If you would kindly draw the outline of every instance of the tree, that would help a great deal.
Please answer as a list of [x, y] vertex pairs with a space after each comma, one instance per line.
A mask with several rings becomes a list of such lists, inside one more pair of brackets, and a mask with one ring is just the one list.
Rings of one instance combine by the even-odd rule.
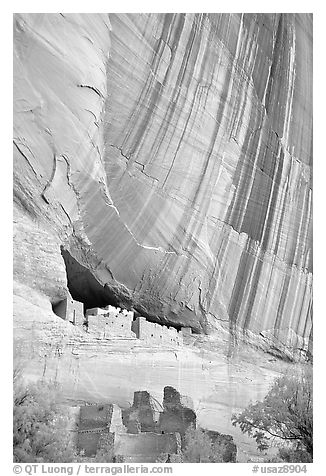
[[13, 452], [14, 462], [26, 463], [27, 462], [57, 462], [61, 462], [65, 463], [74, 461], [74, 449], [69, 428], [70, 419], [67, 413], [56, 403], [57, 387], [53, 384], [40, 382], [26, 385], [17, 373], [14, 377], [14, 396], [13, 419]]
[[184, 463], [216, 463], [223, 462], [223, 450], [225, 449], [223, 445], [217, 443], [213, 443], [206, 431], [200, 428], [195, 429], [191, 424], [186, 431], [185, 436], [184, 449], [182, 453], [182, 458]]
[[313, 451], [313, 403], [312, 370], [310, 366], [304, 366], [296, 375], [285, 375], [276, 379], [272, 387], [262, 402], [251, 404], [240, 414], [232, 416], [232, 425], [239, 426], [242, 432], [247, 434], [255, 439], [259, 449], [264, 450], [268, 448], [271, 440], [282, 441], [285, 447], [278, 452], [281, 459], [288, 462], [298, 462], [297, 458], [303, 462], [312, 461]]

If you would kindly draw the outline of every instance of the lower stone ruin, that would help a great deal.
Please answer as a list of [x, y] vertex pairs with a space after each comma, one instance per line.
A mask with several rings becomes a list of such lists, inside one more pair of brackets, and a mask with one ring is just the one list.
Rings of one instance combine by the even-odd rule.
[[114, 338], [133, 339], [139, 339], [149, 344], [178, 347], [183, 345], [183, 337], [191, 335], [192, 331], [190, 327], [185, 327], [178, 331], [173, 327], [169, 327], [145, 320], [147, 318], [140, 316], [135, 318], [134, 312], [119, 308], [109, 305], [104, 308], [95, 308], [87, 309], [84, 317], [83, 307], [83, 303], [73, 300], [70, 296], [53, 307], [53, 312], [63, 319], [68, 321], [75, 325], [79, 326], [99, 339], [110, 339]]
[[[112, 449], [113, 461], [120, 462], [148, 463], [153, 462], [182, 462], [181, 454], [184, 443], [185, 433], [191, 424], [196, 429], [196, 415], [193, 409], [186, 406], [182, 403], [183, 398], [177, 390], [167, 385], [164, 389], [163, 403], [162, 405], [146, 391], [138, 391], [134, 393], [133, 405], [128, 409], [121, 410], [116, 404], [88, 405], [80, 407], [79, 420], [77, 434], [77, 451], [86, 458], [93, 458], [101, 448]], [[237, 449], [230, 435], [223, 435], [214, 431], [207, 432], [212, 442], [223, 442], [223, 462], [235, 462]]]

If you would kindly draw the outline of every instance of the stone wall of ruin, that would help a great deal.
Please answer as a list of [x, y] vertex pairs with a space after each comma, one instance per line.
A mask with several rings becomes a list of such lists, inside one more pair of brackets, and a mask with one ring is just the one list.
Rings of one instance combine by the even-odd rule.
[[104, 339], [108, 339], [113, 337], [130, 338], [135, 338], [135, 334], [131, 330], [132, 325], [133, 313], [126, 311], [125, 313], [113, 311], [104, 310], [105, 314], [101, 312], [91, 314], [87, 311], [88, 331], [96, 334], [98, 338]]
[[111, 424], [113, 409], [113, 404], [99, 404], [97, 405], [86, 405], [80, 407], [77, 441], [77, 448], [79, 452], [83, 452], [84, 456], [91, 457], [95, 455], [97, 450], [99, 441], [103, 432], [108, 432]]
[[100, 404], [96, 405], [89, 405], [81, 406], [80, 409], [79, 421], [78, 430], [89, 430], [103, 427], [104, 428], [110, 426], [112, 416], [113, 408], [113, 404]]
[[76, 301], [72, 299], [67, 299], [67, 319], [72, 323], [75, 325], [83, 325], [84, 321], [84, 306], [82, 302]]
[[68, 321], [76, 325], [82, 325], [84, 322], [84, 306], [82, 302], [76, 301], [70, 297], [67, 297], [56, 305], [53, 309], [56, 315], [57, 315], [63, 319]]
[[135, 455], [152, 456], [159, 455], [163, 453], [172, 454], [178, 454], [181, 448], [179, 439], [177, 434], [139, 433], [141, 434], [116, 434], [115, 437], [114, 451], [115, 455], [120, 455], [128, 457]]
[[161, 345], [179, 346], [183, 344], [183, 340], [182, 333], [178, 332], [175, 328], [171, 327], [169, 328], [156, 323], [149, 322], [143, 317], [138, 317], [132, 324], [132, 329], [135, 333], [136, 337], [146, 342]]
[[[137, 338], [151, 344], [170, 346], [179, 346], [183, 345], [183, 331], [178, 332], [173, 326], [169, 328], [156, 323], [147, 321], [145, 317], [138, 317], [135, 321], [133, 311], [122, 310], [109, 305], [105, 309], [99, 308], [94, 308], [86, 310], [86, 317], [88, 325], [88, 331], [95, 334], [99, 339], [109, 339], [113, 337], [128, 338]], [[191, 333], [191, 330], [186, 329], [186, 334]]]

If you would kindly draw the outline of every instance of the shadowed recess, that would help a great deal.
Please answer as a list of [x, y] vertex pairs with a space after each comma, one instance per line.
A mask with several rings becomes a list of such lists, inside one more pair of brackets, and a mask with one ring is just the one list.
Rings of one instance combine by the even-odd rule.
[[98, 282], [87, 268], [81, 265], [78, 261], [74, 259], [68, 251], [62, 248], [61, 253], [65, 263], [68, 287], [72, 297], [76, 300], [84, 303], [86, 309], [94, 307], [104, 307], [108, 305], [118, 306], [119, 303], [116, 297], [108, 288], [103, 286]]

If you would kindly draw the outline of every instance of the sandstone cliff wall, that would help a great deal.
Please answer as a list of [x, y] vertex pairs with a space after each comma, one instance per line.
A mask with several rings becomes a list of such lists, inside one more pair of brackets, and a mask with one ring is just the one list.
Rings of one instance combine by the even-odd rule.
[[311, 258], [312, 62], [312, 19], [308, 14], [16, 14], [14, 20], [14, 190], [16, 210], [15, 279], [43, 293], [53, 303], [58, 302], [68, 289], [60, 246], [95, 276], [115, 303], [135, 307], [142, 315], [159, 317], [162, 322], [190, 326], [199, 331], [212, 330], [218, 323], [228, 326], [232, 335], [238, 330], [263, 336], [275, 347], [307, 348], [311, 332], [312, 270]]

